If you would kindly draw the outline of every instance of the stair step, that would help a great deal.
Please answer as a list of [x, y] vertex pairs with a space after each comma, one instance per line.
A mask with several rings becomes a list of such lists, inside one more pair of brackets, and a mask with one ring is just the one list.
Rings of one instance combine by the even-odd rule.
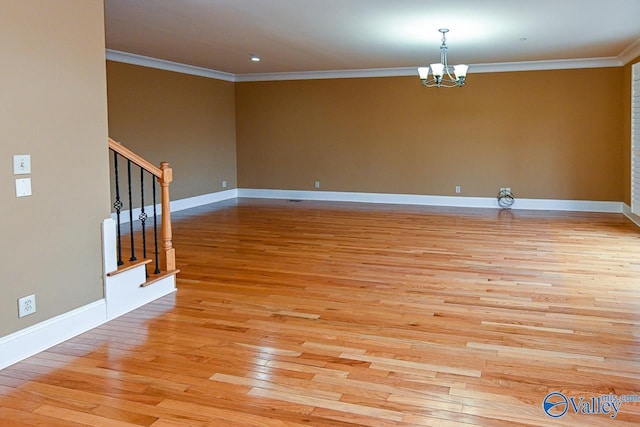
[[144, 260], [128, 261], [124, 261], [124, 264], [119, 266], [117, 270], [107, 273], [107, 276], [112, 277], [119, 274], [132, 269], [141, 265], [149, 264], [154, 261], [151, 259], [142, 259]]
[[178, 274], [181, 271], [177, 269], [176, 270], [162, 271], [160, 273], [156, 274], [149, 275], [149, 276], [145, 282], [146, 283], [141, 284], [140, 287], [146, 287], [169, 276]]

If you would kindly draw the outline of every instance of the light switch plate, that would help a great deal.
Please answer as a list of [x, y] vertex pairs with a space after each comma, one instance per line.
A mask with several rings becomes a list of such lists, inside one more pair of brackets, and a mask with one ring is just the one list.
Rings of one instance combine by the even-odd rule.
[[13, 171], [14, 175], [27, 174], [31, 174], [31, 162], [30, 155], [13, 155]]
[[23, 197], [32, 195], [31, 182], [31, 178], [23, 178], [21, 179], [16, 179], [16, 197]]

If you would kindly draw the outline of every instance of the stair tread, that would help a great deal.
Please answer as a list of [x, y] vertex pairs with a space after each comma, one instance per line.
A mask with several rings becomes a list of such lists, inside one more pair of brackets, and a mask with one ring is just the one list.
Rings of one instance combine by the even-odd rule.
[[140, 287], [144, 287], [148, 286], [169, 276], [178, 274], [180, 272], [179, 268], [174, 270], [164, 271], [159, 272], [161, 273], [149, 275], [146, 280], [145, 283], [141, 284]]
[[107, 276], [112, 277], [116, 275], [132, 269], [141, 265], [149, 264], [154, 261], [151, 259], [141, 259], [143, 260], [128, 261], [124, 261], [124, 264], [119, 266], [117, 270], [107, 273]]

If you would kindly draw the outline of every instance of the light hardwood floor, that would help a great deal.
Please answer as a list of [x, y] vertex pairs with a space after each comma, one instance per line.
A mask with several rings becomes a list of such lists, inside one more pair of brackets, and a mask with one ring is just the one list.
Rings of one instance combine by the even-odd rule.
[[174, 240], [180, 272], [177, 292], [0, 372], [0, 425], [287, 426], [457, 426], [578, 425], [627, 426], [640, 424], [640, 403], [623, 403], [614, 421], [606, 415], [575, 414], [572, 409], [556, 420], [545, 415], [541, 404], [547, 393], [557, 391], [571, 397], [640, 393], [640, 230], [622, 215], [457, 209], [334, 203], [250, 200], [242, 199], [174, 214]]

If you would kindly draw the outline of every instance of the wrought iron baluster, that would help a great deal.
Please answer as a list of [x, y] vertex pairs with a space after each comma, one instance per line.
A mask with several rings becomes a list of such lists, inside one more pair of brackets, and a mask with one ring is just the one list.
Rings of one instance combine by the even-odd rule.
[[[147, 214], [145, 212], [144, 189], [144, 173], [145, 171], [141, 166], [140, 171], [140, 181], [141, 203], [141, 211], [139, 215], [139, 219], [141, 222], [142, 239], [143, 251], [143, 259], [146, 259], [147, 255], [145, 226], [147, 218]], [[146, 263], [145, 265], [145, 273], [148, 278], [148, 273]]]
[[117, 221], [116, 220], [117, 242], [117, 265], [123, 265], [124, 263], [122, 259], [121, 224], [121, 220], [120, 218], [121, 210], [123, 205], [120, 196], [119, 178], [118, 159], [118, 153], [114, 151], [114, 170], [115, 182], [116, 198], [113, 207], [115, 208]]
[[156, 179], [152, 177], [153, 208], [153, 214], [154, 222], [153, 220], [154, 238], [154, 247], [155, 267], [154, 274], [160, 274], [159, 261], [158, 241], [157, 230], [157, 219], [156, 196]]
[[137, 260], [135, 253], [134, 243], [133, 222], [133, 216], [132, 193], [132, 189], [131, 166], [131, 160], [127, 160], [128, 184], [128, 190], [129, 212], [129, 220], [131, 251], [131, 256], [129, 260], [133, 261]]

